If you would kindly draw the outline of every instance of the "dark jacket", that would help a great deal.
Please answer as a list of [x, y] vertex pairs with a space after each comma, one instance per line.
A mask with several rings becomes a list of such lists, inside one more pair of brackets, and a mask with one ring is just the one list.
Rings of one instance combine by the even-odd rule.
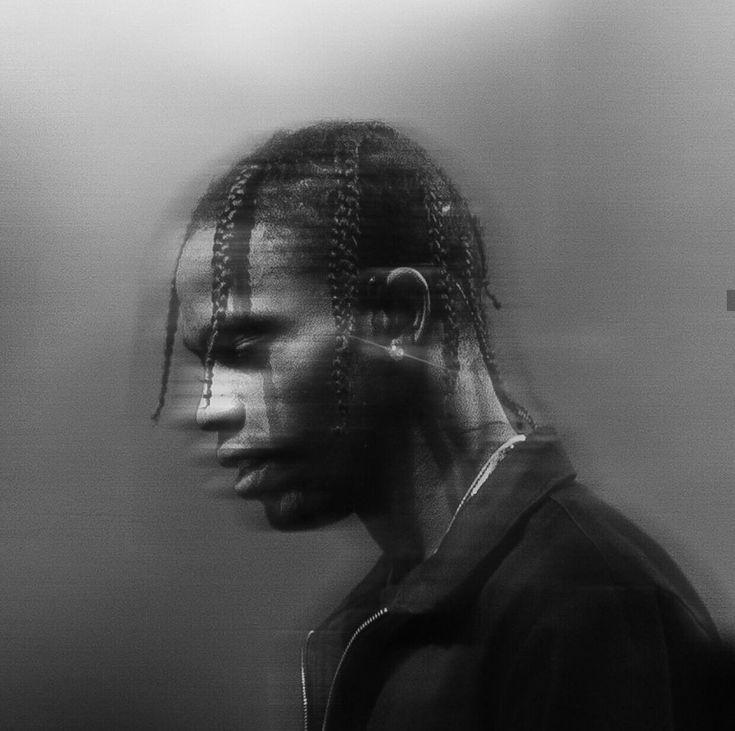
[[500, 463], [478, 494], [461, 510], [437, 552], [397, 581], [385, 557], [328, 620], [307, 639], [301, 662], [307, 729], [445, 730], [476, 729], [714, 729], [716, 713], [721, 713], [717, 633], [703, 604], [668, 555], [646, 535], [576, 482], [571, 467], [556, 443], [538, 437], [520, 444]]

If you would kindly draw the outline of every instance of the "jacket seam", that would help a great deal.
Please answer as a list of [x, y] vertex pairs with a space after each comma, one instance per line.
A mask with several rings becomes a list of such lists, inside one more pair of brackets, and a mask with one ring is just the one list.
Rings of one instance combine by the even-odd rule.
[[[607, 559], [604, 552], [597, 543], [582, 526], [570, 510], [554, 496], [550, 496], [550, 500], [554, 502], [567, 516], [578, 530], [593, 547], [606, 566], [608, 573], [611, 578], [615, 577], [616, 573]], [[674, 593], [667, 589], [651, 582], [650, 587], [655, 593], [657, 605], [659, 605], [659, 596], [664, 595], [674, 600], [706, 635], [710, 635], [710, 629], [701, 623], [699, 618], [692, 610], [690, 606]]]
[[554, 496], [550, 496], [550, 500], [562, 510], [578, 531], [586, 540], [590, 544], [594, 547], [596, 553], [605, 565], [608, 575], [612, 579], [616, 578], [616, 572], [610, 564], [604, 552], [592, 536], [587, 532], [574, 515], [567, 507]]

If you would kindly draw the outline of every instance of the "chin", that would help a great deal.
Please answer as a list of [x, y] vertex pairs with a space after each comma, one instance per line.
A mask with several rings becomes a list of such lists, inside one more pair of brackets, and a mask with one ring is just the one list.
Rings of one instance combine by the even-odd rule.
[[299, 490], [290, 490], [275, 496], [262, 499], [267, 519], [272, 527], [281, 531], [309, 530], [337, 522], [351, 514], [353, 510], [351, 505], [334, 493], [322, 492], [312, 492], [306, 493]]
[[241, 485], [248, 488], [241, 492], [242, 497], [259, 500], [264, 506], [266, 517], [271, 526], [282, 531], [306, 530], [334, 523], [355, 512], [355, 502], [370, 480], [367, 459], [368, 451], [363, 432], [337, 437], [333, 436], [319, 446], [313, 445], [301, 459], [283, 460], [274, 460], [253, 473]]

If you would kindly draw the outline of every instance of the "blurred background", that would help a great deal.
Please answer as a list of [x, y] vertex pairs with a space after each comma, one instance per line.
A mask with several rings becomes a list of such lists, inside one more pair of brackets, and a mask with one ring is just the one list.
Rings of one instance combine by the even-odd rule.
[[0, 54], [0, 191], [2, 366], [0, 537], [0, 725], [4, 728], [299, 728], [299, 649], [305, 634], [371, 566], [377, 551], [354, 520], [318, 533], [282, 535], [267, 530], [257, 508], [229, 498], [232, 475], [215, 465], [209, 438], [178, 427], [177, 415], [195, 409], [183, 355], [178, 354], [170, 416], [155, 430], [148, 419], [157, 395], [168, 281], [188, 212], [213, 174], [272, 130], [327, 118], [379, 118], [395, 124], [427, 146], [455, 179], [487, 226], [494, 292], [505, 305], [493, 320], [502, 365], [514, 392], [544, 421], [557, 427], [582, 480], [641, 523], [679, 560], [725, 633], [735, 625], [734, 368], [735, 312], [726, 312], [726, 289], [735, 289], [735, 93], [735, 7], [729, 2], [544, 0], [248, 1], [187, 0], [148, 2], [4, 0]]

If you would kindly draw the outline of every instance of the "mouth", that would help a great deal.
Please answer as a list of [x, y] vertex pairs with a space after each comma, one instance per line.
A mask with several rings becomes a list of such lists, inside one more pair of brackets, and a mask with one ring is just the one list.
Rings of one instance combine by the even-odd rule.
[[238, 468], [233, 491], [242, 499], [263, 503], [268, 521], [273, 527], [282, 530], [300, 530], [334, 522], [354, 511], [353, 490], [357, 488], [349, 482], [345, 485], [345, 477], [354, 467], [353, 452], [343, 448], [339, 442], [311, 450], [302, 445], [281, 445], [267, 449], [234, 450], [225, 456], [232, 458], [229, 465]]
[[234, 485], [234, 490], [241, 497], [247, 499], [258, 499], [270, 492], [264, 485], [264, 476], [272, 462], [270, 458], [262, 457], [258, 458], [249, 458], [241, 461], [239, 465], [237, 476]]
[[238, 468], [233, 487], [238, 496], [250, 500], [273, 498], [288, 488], [284, 483], [284, 478], [290, 477], [295, 467], [302, 463], [304, 456], [304, 451], [289, 445], [260, 445], [256, 447], [243, 448], [231, 447], [225, 444], [217, 449], [217, 459], [222, 466], [229, 468]]
[[238, 468], [233, 487], [238, 496], [249, 501], [259, 501], [268, 506], [280, 505], [285, 512], [284, 502], [300, 502], [300, 510], [312, 512], [323, 503], [334, 501], [335, 490], [344, 496], [355, 487], [344, 483], [345, 475], [354, 474], [355, 464], [361, 463], [364, 446], [360, 443], [357, 450], [335, 439], [318, 443], [311, 439], [305, 438], [299, 442], [262, 445], [247, 447], [223, 444], [217, 451], [218, 461], [224, 466]]

